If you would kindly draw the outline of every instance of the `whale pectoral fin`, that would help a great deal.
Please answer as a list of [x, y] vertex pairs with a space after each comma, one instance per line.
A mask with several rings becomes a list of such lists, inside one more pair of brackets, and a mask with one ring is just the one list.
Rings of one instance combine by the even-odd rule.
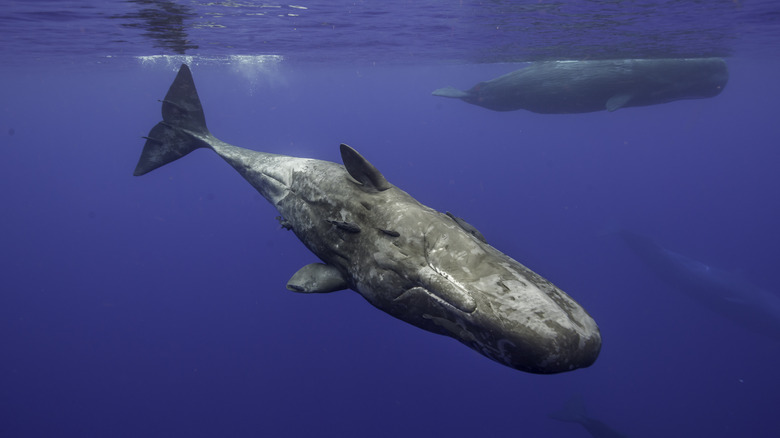
[[611, 97], [606, 103], [606, 110], [610, 112], [616, 111], [616, 110], [621, 108], [627, 104], [634, 95], [628, 94], [619, 94]]
[[441, 88], [433, 91], [432, 94], [434, 96], [446, 97], [451, 98], [464, 98], [469, 96], [469, 93], [455, 88], [450, 86], [450, 87]]
[[348, 283], [340, 271], [334, 267], [326, 264], [318, 263], [313, 263], [303, 267], [295, 273], [287, 283], [286, 288], [292, 291], [302, 293], [325, 293], [347, 289]]
[[346, 169], [351, 176], [366, 187], [371, 188], [377, 191], [383, 191], [393, 187], [378, 170], [367, 160], [354, 149], [345, 144], [341, 144], [340, 149], [342, 160]]

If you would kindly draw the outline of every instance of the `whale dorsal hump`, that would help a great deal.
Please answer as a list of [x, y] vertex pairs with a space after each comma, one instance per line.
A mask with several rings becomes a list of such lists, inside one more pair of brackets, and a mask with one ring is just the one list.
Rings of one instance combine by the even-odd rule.
[[366, 187], [374, 189], [377, 191], [383, 191], [393, 187], [378, 170], [367, 160], [354, 149], [345, 144], [340, 144], [340, 150], [343, 163], [349, 175]]

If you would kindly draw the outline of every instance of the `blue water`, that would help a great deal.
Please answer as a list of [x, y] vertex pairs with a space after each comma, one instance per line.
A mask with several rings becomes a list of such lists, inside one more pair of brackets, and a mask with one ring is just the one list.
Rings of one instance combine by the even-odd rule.
[[[716, 314], [655, 275], [613, 232], [620, 227], [650, 235], [675, 251], [733, 273], [778, 295], [779, 195], [780, 10], [773, 1], [653, 2], [300, 2], [294, 6], [187, 2], [99, 2], [11, 1], [0, 14], [0, 200], [0, 437], [494, 437], [588, 437], [584, 428], [547, 417], [574, 396], [581, 395], [590, 414], [629, 437], [778, 437], [780, 342]], [[523, 373], [492, 362], [451, 339], [423, 331], [382, 313], [352, 291], [307, 295], [288, 292], [283, 285], [297, 269], [317, 259], [274, 219], [278, 212], [215, 154], [202, 150], [142, 177], [131, 176], [146, 134], [160, 119], [160, 103], [181, 61], [191, 64], [211, 132], [227, 142], [252, 149], [340, 162], [339, 142], [356, 147], [393, 183], [431, 207], [465, 217], [496, 247], [548, 278], [584, 306], [599, 324], [605, 344], [592, 367], [550, 377]], [[519, 60], [721, 55], [729, 63], [730, 83], [714, 98], [586, 114], [541, 115], [523, 111], [500, 113], [429, 94], [446, 85], [465, 88], [521, 67]]]

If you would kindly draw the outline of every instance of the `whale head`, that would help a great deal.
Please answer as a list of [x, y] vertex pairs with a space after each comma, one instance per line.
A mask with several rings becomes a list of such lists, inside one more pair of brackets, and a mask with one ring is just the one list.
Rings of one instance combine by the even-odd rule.
[[[344, 165], [353, 182], [349, 197], [353, 214], [348, 231], [342, 224], [343, 235], [326, 246], [337, 249], [335, 258], [325, 254], [324, 260], [348, 275], [347, 283], [378, 308], [404, 321], [429, 331], [452, 337], [489, 358], [515, 369], [535, 373], [557, 373], [590, 366], [598, 356], [601, 345], [600, 332], [595, 322], [577, 302], [544, 278], [488, 244], [482, 234], [465, 221], [448, 213], [442, 213], [425, 206], [387, 181], [376, 168], [350, 147], [342, 145], [341, 149]], [[347, 249], [351, 257], [342, 257]]]
[[376, 306], [398, 318], [429, 331], [452, 337], [487, 357], [510, 367], [527, 372], [547, 374], [567, 371], [591, 365], [598, 356], [601, 345], [600, 332], [595, 322], [579, 304], [551, 283], [521, 264], [486, 243], [481, 234], [461, 219], [426, 208], [399, 208], [396, 202], [397, 215], [390, 226], [398, 233], [389, 243], [375, 250], [373, 275], [366, 275], [356, 288]]
[[306, 266], [288, 282], [288, 289], [300, 292], [326, 292], [348, 288], [355, 290], [376, 307], [397, 318], [426, 330], [454, 338], [485, 356], [515, 369], [536, 373], [556, 373], [590, 366], [599, 354], [601, 342], [599, 329], [593, 320], [578, 303], [551, 283], [487, 243], [482, 234], [462, 219], [427, 207], [387, 181], [375, 167], [349, 146], [341, 145], [344, 170], [328, 169], [327, 175], [333, 182], [326, 185], [324, 177], [317, 180], [317, 196], [297, 187], [297, 193], [305, 193], [306, 202], [299, 202], [296, 223], [293, 228], [300, 238], [327, 266]]

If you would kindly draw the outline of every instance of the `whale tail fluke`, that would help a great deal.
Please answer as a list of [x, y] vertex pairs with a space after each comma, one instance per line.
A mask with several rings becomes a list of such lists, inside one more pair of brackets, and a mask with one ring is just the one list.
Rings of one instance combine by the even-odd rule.
[[162, 102], [162, 109], [163, 121], [154, 126], [148, 135], [140, 158], [134, 172], [134, 176], [140, 176], [186, 155], [198, 148], [209, 146], [199, 138], [210, 135], [206, 125], [204, 114], [190, 70], [187, 65], [183, 64]]
[[432, 92], [432, 95], [437, 96], [452, 98], [464, 98], [469, 96], [469, 93], [452, 87], [441, 88], [436, 90]]

